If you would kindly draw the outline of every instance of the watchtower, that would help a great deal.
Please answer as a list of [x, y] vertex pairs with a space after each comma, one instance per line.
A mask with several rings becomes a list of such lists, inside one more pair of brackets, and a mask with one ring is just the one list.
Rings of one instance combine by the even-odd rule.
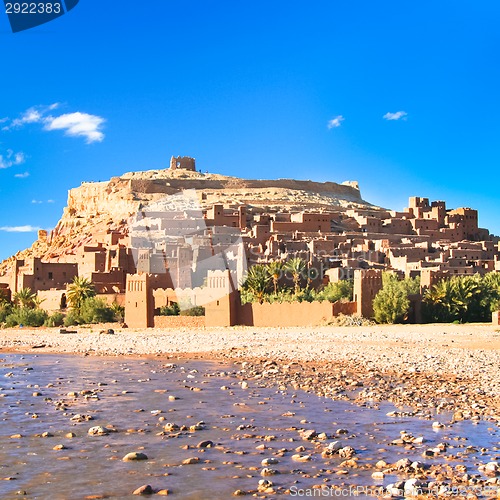
[[176, 157], [172, 156], [170, 160], [170, 169], [175, 170], [179, 169], [191, 171], [196, 171], [195, 158], [190, 157], [186, 156], [180, 156]]

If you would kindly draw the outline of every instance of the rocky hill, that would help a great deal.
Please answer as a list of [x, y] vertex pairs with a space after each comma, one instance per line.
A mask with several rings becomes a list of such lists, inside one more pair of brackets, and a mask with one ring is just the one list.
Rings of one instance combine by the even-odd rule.
[[[269, 180], [252, 180], [180, 169], [167, 169], [128, 173], [105, 182], [85, 183], [69, 191], [68, 202], [61, 219], [46, 240], [42, 239], [34, 243], [31, 248], [18, 253], [15, 257], [22, 258], [33, 256], [54, 260], [68, 260], [68, 256], [75, 255], [79, 247], [95, 242], [95, 235], [113, 231], [126, 235], [128, 231], [128, 219], [144, 206], [185, 189], [195, 189], [202, 209], [220, 203], [226, 207], [244, 204], [252, 207], [256, 211], [280, 210], [297, 211], [305, 210], [320, 211], [342, 208], [368, 207], [378, 209], [363, 200], [356, 182], [348, 182], [341, 184], [330, 182], [325, 183], [287, 179]], [[0, 265], [0, 273], [6, 269], [12, 257]]]

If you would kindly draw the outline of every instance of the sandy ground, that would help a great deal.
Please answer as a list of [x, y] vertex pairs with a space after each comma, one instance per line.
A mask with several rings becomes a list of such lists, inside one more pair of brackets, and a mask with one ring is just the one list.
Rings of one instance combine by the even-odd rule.
[[[364, 388], [363, 394], [367, 397], [390, 400], [415, 407], [440, 407], [453, 411], [457, 409], [472, 410], [476, 413], [495, 413], [500, 406], [500, 328], [490, 324], [456, 325], [433, 324], [429, 325], [382, 325], [358, 327], [263, 328], [243, 327], [136, 331], [129, 329], [115, 329], [114, 335], [98, 333], [102, 327], [78, 328], [76, 333], [61, 334], [58, 329], [9, 329], [0, 331], [0, 353], [9, 351], [74, 353], [88, 355], [151, 355], [200, 357], [210, 359], [225, 359], [238, 362], [249, 361], [256, 367], [270, 361], [276, 361], [278, 367], [292, 363], [303, 365], [304, 375], [312, 371], [328, 377], [347, 369], [351, 378], [346, 375], [334, 380], [344, 386], [353, 384]], [[326, 384], [332, 385], [332, 379], [324, 380], [320, 378], [313, 381], [314, 391], [325, 393]]]

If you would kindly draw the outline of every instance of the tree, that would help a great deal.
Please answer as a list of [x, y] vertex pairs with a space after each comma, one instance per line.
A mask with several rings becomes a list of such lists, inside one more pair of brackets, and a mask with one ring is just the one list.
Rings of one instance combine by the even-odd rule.
[[68, 287], [67, 292], [67, 299], [71, 307], [80, 313], [83, 303], [86, 299], [95, 296], [95, 291], [94, 286], [90, 280], [86, 278], [76, 276], [73, 281]]
[[278, 291], [278, 282], [282, 275], [284, 266], [282, 261], [272, 261], [267, 264], [268, 269], [269, 273], [271, 276], [273, 283], [274, 294], [276, 295]]
[[442, 280], [429, 289], [424, 296], [424, 312], [427, 320], [435, 322], [468, 322], [489, 321], [491, 310], [498, 303], [499, 291], [496, 287], [500, 279], [489, 275], [483, 279], [478, 275], [474, 276], [455, 276], [450, 279]]
[[266, 265], [259, 264], [255, 264], [248, 269], [242, 288], [250, 294], [252, 298], [262, 304], [264, 301], [265, 296], [268, 291], [272, 278]]
[[31, 309], [35, 309], [39, 303], [36, 293], [33, 293], [30, 288], [24, 288], [14, 294], [13, 299], [14, 303], [21, 308]]
[[300, 281], [306, 269], [306, 263], [303, 259], [296, 257], [286, 262], [284, 267], [285, 271], [287, 271], [291, 273], [294, 286], [294, 290], [295, 294], [298, 294], [300, 290]]
[[403, 322], [406, 318], [410, 308], [410, 301], [408, 296], [419, 292], [419, 279], [411, 279], [399, 280], [397, 276], [391, 273], [383, 273], [383, 287], [377, 294], [373, 302], [374, 315], [375, 319], [378, 323], [387, 323], [391, 324]]
[[353, 292], [353, 280], [340, 280], [336, 282], [330, 282], [319, 291], [316, 296], [316, 300], [327, 300], [331, 302], [335, 302], [343, 299], [348, 300], [352, 300]]

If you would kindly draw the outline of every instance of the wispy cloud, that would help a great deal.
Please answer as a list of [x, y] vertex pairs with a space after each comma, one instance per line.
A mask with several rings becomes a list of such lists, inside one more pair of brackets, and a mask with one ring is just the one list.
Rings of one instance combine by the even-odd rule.
[[25, 154], [22, 152], [15, 152], [11, 149], [8, 149], [5, 154], [0, 154], [0, 169], [3, 169], [22, 164], [25, 162], [26, 158]]
[[31, 203], [34, 204], [40, 204], [47, 203], [51, 204], [55, 202], [53, 199], [49, 199], [45, 201], [42, 200], [32, 199]]
[[41, 228], [36, 226], [28, 225], [25, 225], [21, 226], [4, 226], [0, 227], [0, 231], [9, 232], [19, 233], [38, 232], [36, 231], [43, 229]]
[[80, 137], [85, 137], [87, 143], [100, 142], [104, 139], [104, 135], [101, 129], [105, 119], [99, 116], [78, 112], [65, 114], [56, 117], [48, 117], [45, 121], [45, 130], [65, 130], [66, 135]]
[[23, 173], [19, 173], [14, 175], [15, 178], [23, 179], [29, 177], [30, 175], [30, 173], [29, 172], [25, 172]]
[[25, 111], [17, 118], [11, 120], [8, 118], [3, 118], [0, 123], [5, 123], [1, 130], [6, 131], [18, 129], [31, 124], [39, 124], [43, 125], [43, 130], [47, 131], [62, 130], [69, 136], [85, 138], [87, 143], [100, 142], [105, 138], [102, 128], [106, 120], [100, 116], [82, 112], [76, 112], [63, 114], [54, 116], [51, 112], [60, 107], [60, 103], [56, 103], [49, 105], [42, 105], [34, 106]]
[[3, 131], [20, 128], [27, 124], [40, 123], [44, 120], [44, 116], [51, 111], [55, 110], [59, 107], [59, 103], [54, 103], [50, 105], [42, 105], [34, 106], [28, 109], [22, 113], [19, 117], [12, 120], [5, 118], [1, 121], [6, 122], [11, 122], [2, 128]]
[[339, 115], [328, 121], [327, 126], [328, 130], [329, 129], [337, 128], [341, 126], [341, 123], [346, 119], [341, 115]]
[[399, 120], [401, 119], [406, 120], [407, 114], [405, 111], [399, 111], [392, 113], [393, 112], [388, 112], [382, 117], [386, 120], [392, 121]]

